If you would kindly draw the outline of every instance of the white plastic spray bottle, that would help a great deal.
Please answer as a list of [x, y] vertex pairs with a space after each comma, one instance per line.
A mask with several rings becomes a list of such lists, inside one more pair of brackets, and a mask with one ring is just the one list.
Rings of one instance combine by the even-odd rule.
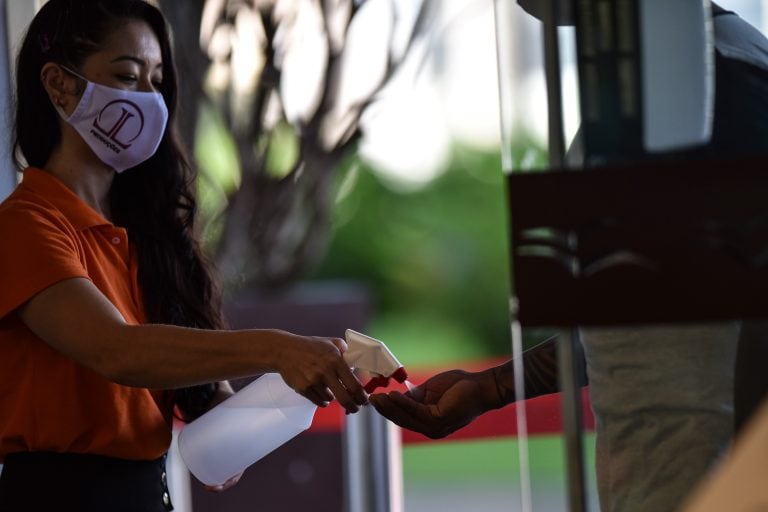
[[[221, 485], [309, 427], [316, 411], [315, 405], [289, 387], [277, 373], [270, 373], [262, 376], [217, 406], [184, 427], [178, 439], [179, 451], [190, 472], [206, 485]], [[380, 341], [352, 330], [347, 330], [345, 335], [348, 347], [343, 357], [350, 367], [366, 371], [373, 377], [364, 387], [369, 394], [378, 387], [387, 387], [391, 378], [401, 383], [408, 378], [404, 368], [384, 344]]]

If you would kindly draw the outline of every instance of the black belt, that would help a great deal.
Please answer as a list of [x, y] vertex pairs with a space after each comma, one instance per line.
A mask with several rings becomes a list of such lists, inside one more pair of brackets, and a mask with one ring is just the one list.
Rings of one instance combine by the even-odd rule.
[[97, 455], [44, 452], [22, 452], [6, 455], [0, 481], [0, 512], [30, 512], [54, 510], [71, 510], [81, 512], [166, 512], [174, 509], [168, 492], [165, 465], [165, 456], [153, 461], [132, 461]]

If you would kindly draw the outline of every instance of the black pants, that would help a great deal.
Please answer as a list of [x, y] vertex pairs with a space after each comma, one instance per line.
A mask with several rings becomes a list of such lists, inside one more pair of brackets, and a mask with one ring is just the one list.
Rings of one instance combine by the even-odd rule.
[[95, 455], [65, 454], [46, 452], [25, 452], [8, 455], [5, 460], [0, 482], [0, 512], [32, 512], [53, 510], [87, 512], [166, 512], [173, 509], [166, 485], [165, 457], [152, 461], [131, 461]]

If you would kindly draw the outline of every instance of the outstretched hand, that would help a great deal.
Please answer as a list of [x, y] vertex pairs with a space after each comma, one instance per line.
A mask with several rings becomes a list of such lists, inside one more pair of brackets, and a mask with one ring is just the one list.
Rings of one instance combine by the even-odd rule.
[[492, 371], [472, 373], [461, 370], [450, 370], [434, 376], [413, 390], [404, 394], [396, 391], [385, 394], [371, 395], [370, 402], [378, 412], [401, 427], [421, 433], [433, 439], [442, 438], [471, 423], [476, 417], [489, 410], [498, 406], [498, 396], [493, 379]]

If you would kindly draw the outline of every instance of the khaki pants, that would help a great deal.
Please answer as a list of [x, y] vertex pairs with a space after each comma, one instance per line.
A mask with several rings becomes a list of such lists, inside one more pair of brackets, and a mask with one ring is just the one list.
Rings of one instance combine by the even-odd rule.
[[583, 338], [590, 388], [590, 396], [596, 419], [596, 456], [598, 488], [602, 512], [661, 512], [675, 510], [689, 492], [724, 452], [733, 436], [733, 373], [739, 328], [737, 322], [723, 324], [625, 328], [584, 329]]

